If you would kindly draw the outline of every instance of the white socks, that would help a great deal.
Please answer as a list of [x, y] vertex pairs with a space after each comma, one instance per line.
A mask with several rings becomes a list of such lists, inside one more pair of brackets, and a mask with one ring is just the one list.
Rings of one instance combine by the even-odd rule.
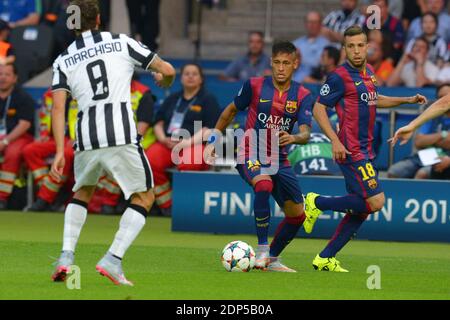
[[144, 208], [137, 205], [130, 204], [128, 208], [125, 211], [120, 221], [120, 227], [111, 246], [109, 250], [110, 253], [119, 258], [122, 259], [125, 253], [131, 244], [135, 239], [145, 225], [147, 212]]
[[82, 228], [86, 220], [87, 214], [87, 204], [81, 201], [76, 200], [68, 204], [65, 211], [64, 233], [63, 240], [63, 251], [70, 251], [74, 252]]

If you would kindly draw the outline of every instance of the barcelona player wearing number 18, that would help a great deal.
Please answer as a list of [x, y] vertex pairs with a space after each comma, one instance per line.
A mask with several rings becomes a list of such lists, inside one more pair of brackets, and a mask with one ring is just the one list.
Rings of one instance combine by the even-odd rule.
[[[287, 159], [286, 144], [306, 144], [309, 139], [312, 114], [311, 110], [314, 102], [309, 91], [298, 83], [290, 80], [298, 64], [295, 46], [289, 42], [280, 42], [273, 45], [271, 58], [272, 76], [252, 78], [245, 83], [235, 100], [224, 110], [215, 127], [220, 132], [224, 131], [231, 123], [239, 110], [248, 110], [244, 138], [240, 140], [237, 169], [242, 179], [254, 189], [254, 212], [258, 242], [255, 267], [269, 271], [284, 272], [296, 272], [281, 263], [279, 257], [284, 248], [288, 245], [298, 232], [305, 218], [303, 206], [303, 196], [296, 177]], [[270, 209], [269, 200], [271, 194], [283, 210], [286, 216], [278, 227], [273, 240], [269, 247], [268, 238], [268, 232], [270, 217]], [[293, 136], [292, 131], [296, 122], [299, 126], [299, 133]], [[213, 133], [208, 140], [211, 144], [218, 133]], [[215, 152], [210, 150], [210, 155]]]
[[[347, 272], [335, 257], [357, 231], [369, 214], [381, 210], [386, 200], [378, 178], [378, 172], [372, 162], [375, 156], [373, 148], [376, 108], [388, 108], [407, 103], [426, 103], [426, 98], [420, 95], [409, 97], [388, 97], [378, 94], [376, 80], [373, 69], [366, 61], [368, 44], [366, 35], [359, 26], [352, 26], [345, 31], [343, 44], [347, 57], [347, 61], [330, 74], [321, 89], [319, 97], [313, 109], [314, 116], [324, 132], [332, 142], [333, 158], [338, 162], [345, 179], [348, 195], [339, 197], [328, 197], [308, 192], [305, 201], [306, 220], [304, 226], [306, 232], [310, 233], [317, 218], [323, 210], [329, 210], [346, 213], [332, 238], [324, 250], [317, 255], [313, 261], [313, 265], [316, 270], [343, 272]], [[338, 133], [334, 131], [328, 118], [326, 108], [335, 108], [339, 119], [340, 129]]]

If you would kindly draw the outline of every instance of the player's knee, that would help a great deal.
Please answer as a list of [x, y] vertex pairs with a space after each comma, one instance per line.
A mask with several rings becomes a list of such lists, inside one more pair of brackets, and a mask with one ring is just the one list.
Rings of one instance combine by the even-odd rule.
[[75, 193], [73, 198], [84, 202], [87, 203], [89, 203], [92, 197], [96, 187], [94, 186], [84, 186]]
[[372, 199], [368, 199], [368, 203], [370, 204], [371, 211], [374, 212], [381, 211], [384, 206], [385, 202], [385, 198], [384, 194], [381, 194], [374, 197]]
[[260, 180], [255, 184], [254, 189], [255, 192], [266, 192], [271, 193], [273, 189], [273, 182], [270, 180]]
[[155, 200], [155, 196], [152, 190], [149, 190], [151, 191], [137, 193], [132, 196], [131, 204], [132, 203], [143, 207], [148, 211], [150, 210]]

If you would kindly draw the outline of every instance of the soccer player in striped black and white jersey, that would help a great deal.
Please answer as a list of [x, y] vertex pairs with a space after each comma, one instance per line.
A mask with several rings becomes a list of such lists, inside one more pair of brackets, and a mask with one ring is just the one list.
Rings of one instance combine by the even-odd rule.
[[99, 32], [98, 27], [100, 23], [99, 8], [96, 0], [74, 0], [70, 3], [79, 7], [81, 14], [81, 29], [77, 30], [77, 38], [55, 61], [53, 67], [54, 74], [52, 86], [54, 103], [52, 113], [52, 125], [57, 147], [55, 159], [51, 169], [51, 176], [59, 181], [64, 165], [64, 131], [65, 123], [64, 114], [65, 102], [69, 93], [78, 101], [79, 108], [76, 134], [74, 172], [75, 176], [74, 197], [66, 209], [62, 253], [52, 277], [54, 281], [63, 281], [73, 264], [75, 247], [87, 215], [87, 205], [91, 198], [99, 179], [105, 172], [113, 176], [120, 186], [126, 198], [131, 200], [120, 221], [120, 227], [111, 246], [106, 254], [97, 265], [96, 270], [117, 284], [132, 285], [125, 277], [122, 270], [121, 261], [126, 251], [144, 226], [146, 216], [154, 201], [152, 172], [148, 161], [140, 145], [140, 137], [137, 131], [130, 100], [130, 85], [135, 66], [153, 70], [156, 83], [163, 87], [170, 87], [176, 74], [174, 68], [143, 45], [125, 35], [117, 35], [107, 32]]

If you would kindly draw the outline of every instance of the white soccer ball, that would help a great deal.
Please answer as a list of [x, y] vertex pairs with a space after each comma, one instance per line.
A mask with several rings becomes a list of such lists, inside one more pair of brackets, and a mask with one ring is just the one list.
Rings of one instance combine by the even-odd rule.
[[255, 253], [253, 249], [250, 245], [245, 242], [241, 241], [232, 241], [225, 246], [222, 252], [221, 260], [224, 267], [227, 271], [232, 272], [247, 272], [254, 268], [255, 260]]

